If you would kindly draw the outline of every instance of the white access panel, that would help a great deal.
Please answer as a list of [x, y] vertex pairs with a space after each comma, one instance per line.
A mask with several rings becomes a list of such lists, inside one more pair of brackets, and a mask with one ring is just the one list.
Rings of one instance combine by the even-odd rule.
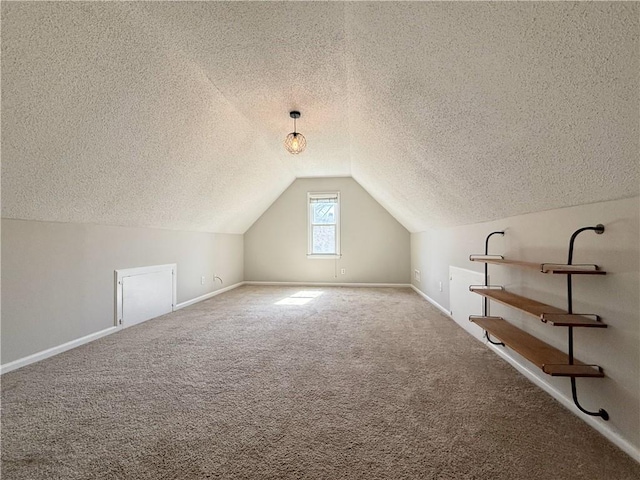
[[116, 326], [128, 327], [165, 314], [172, 312], [176, 302], [176, 264], [136, 268], [116, 271]]
[[483, 340], [484, 332], [482, 328], [468, 320], [470, 315], [482, 315], [482, 309], [483, 297], [468, 290], [470, 285], [484, 285], [484, 274], [482, 273], [451, 266], [450, 265], [449, 272], [450, 283], [449, 287], [451, 316], [461, 326], [479, 340]]

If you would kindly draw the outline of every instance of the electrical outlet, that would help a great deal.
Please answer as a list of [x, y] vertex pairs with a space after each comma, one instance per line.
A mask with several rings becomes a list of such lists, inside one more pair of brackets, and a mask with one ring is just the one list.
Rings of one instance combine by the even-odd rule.
[[346, 274], [346, 270], [347, 269], [343, 268], [342, 267], [341, 272], [342, 275]]
[[443, 284], [441, 280], [439, 283], [439, 291], [442, 292], [443, 290]]
[[419, 270], [415, 269], [414, 272], [414, 279], [418, 282], [422, 281], [421, 280], [421, 275]]
[[205, 283], [205, 276], [201, 276], [201, 285], [204, 285]]

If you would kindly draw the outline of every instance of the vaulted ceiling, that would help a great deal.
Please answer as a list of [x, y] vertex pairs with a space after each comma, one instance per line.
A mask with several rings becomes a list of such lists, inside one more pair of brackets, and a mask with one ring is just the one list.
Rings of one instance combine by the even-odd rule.
[[[472, 223], [530, 212], [639, 195], [639, 9], [637, 3], [493, 2], [103, 2], [2, 2], [2, 215], [11, 218], [243, 233], [297, 176], [351, 176], [412, 232], [436, 226]], [[303, 112], [297, 128], [308, 138], [307, 150], [297, 157], [286, 153], [281, 143], [293, 125], [287, 113], [294, 108]]]

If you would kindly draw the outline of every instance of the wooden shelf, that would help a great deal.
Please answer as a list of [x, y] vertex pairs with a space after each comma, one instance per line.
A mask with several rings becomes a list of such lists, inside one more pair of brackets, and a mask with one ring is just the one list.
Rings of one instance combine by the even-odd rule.
[[571, 365], [567, 364], [546, 364], [543, 368], [544, 372], [552, 376], [577, 377], [604, 377], [604, 374], [599, 366], [593, 365], [589, 365], [575, 364]]
[[541, 263], [520, 261], [505, 259], [498, 256], [472, 255], [468, 258], [472, 261], [484, 263], [506, 265], [537, 270], [543, 273], [555, 274], [590, 275], [605, 275], [606, 271], [600, 270], [598, 266], [594, 264], [582, 265], [572, 265], [548, 263]]
[[514, 308], [555, 326], [606, 328], [606, 324], [582, 315], [570, 315], [566, 311], [513, 293], [500, 289], [494, 289], [470, 286], [471, 291], [495, 301]]
[[605, 328], [607, 328], [607, 325], [596, 319], [600, 317], [594, 315], [593, 319], [583, 315], [561, 314], [546, 314], [546, 313], [541, 316], [541, 320], [546, 323], [556, 326], [573, 327]]
[[546, 373], [553, 376], [580, 377], [604, 377], [601, 367], [586, 365], [576, 360], [570, 366], [568, 355], [510, 324], [500, 317], [487, 317], [471, 316], [469, 319], [500, 340], [507, 346], [540, 368]]

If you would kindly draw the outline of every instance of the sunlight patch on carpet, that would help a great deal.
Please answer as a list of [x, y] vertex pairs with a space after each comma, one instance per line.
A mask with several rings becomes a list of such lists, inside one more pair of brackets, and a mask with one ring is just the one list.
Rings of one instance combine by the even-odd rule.
[[304, 305], [308, 303], [319, 296], [324, 292], [321, 291], [300, 291], [290, 296], [275, 302], [275, 305]]

